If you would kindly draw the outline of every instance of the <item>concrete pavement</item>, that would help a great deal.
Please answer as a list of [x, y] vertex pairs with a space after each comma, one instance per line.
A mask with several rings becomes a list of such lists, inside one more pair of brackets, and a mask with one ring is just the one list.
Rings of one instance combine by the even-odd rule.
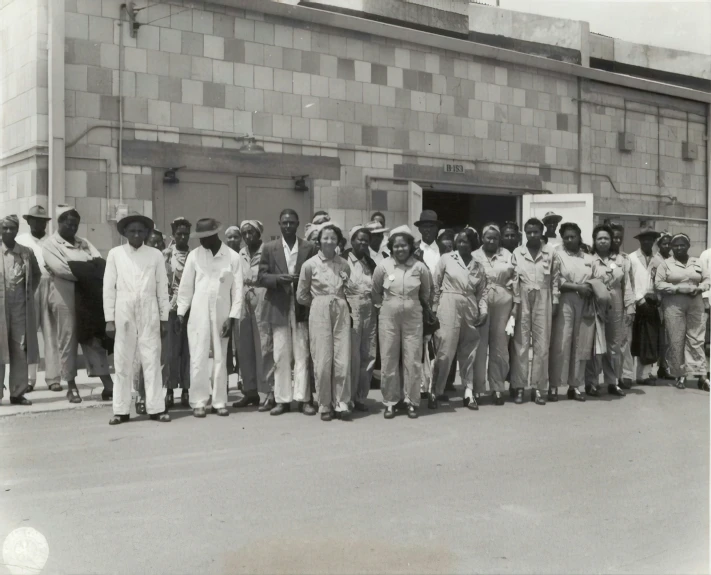
[[[49, 557], [44, 573], [541, 573], [707, 573], [709, 566], [709, 394], [692, 389], [637, 388], [622, 400], [606, 396], [583, 404], [565, 400], [545, 406], [483, 405], [477, 413], [463, 409], [459, 398], [435, 413], [422, 406], [420, 420], [383, 420], [378, 392], [370, 392], [371, 413], [352, 422], [326, 422], [294, 412], [277, 418], [248, 409], [224, 418], [193, 419], [189, 411], [175, 411], [170, 425], [139, 418], [118, 427], [107, 426], [110, 410], [89, 409], [0, 418], [0, 541], [18, 527], [33, 527], [48, 539]], [[0, 564], [0, 574], [11, 572]]]

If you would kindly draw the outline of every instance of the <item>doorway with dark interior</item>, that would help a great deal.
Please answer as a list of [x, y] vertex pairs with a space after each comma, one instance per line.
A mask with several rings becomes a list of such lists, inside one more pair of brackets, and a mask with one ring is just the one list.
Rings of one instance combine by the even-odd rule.
[[513, 195], [469, 193], [429, 190], [423, 189], [423, 209], [434, 210], [445, 227], [458, 231], [469, 225], [479, 232], [486, 223], [494, 222], [500, 225], [507, 221], [518, 221], [517, 210], [518, 195]]

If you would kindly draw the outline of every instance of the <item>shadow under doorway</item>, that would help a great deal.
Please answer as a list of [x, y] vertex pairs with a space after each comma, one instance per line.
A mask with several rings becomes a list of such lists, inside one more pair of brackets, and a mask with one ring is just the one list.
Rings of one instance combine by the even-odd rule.
[[517, 221], [517, 206], [518, 196], [478, 194], [423, 190], [423, 209], [434, 210], [445, 227], [458, 231], [468, 225], [480, 232], [485, 224], [494, 222], [500, 225], [507, 221]]

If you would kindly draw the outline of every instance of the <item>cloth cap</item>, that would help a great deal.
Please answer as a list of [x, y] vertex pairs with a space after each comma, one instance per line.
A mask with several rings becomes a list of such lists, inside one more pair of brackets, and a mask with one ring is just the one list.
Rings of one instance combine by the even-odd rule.
[[19, 228], [19, 219], [17, 215], [13, 214], [6, 216], [2, 218], [2, 222], [4, 223], [8, 223], [13, 224], [17, 227]]
[[433, 223], [440, 227], [443, 225], [443, 222], [438, 219], [435, 210], [423, 210], [418, 221], [414, 222], [414, 225], [418, 227], [421, 225], [428, 223]]
[[255, 220], [243, 220], [240, 225], [240, 229], [243, 233], [244, 227], [248, 225], [252, 227], [259, 232], [260, 236], [262, 235], [264, 226], [261, 221]]
[[190, 239], [200, 239], [212, 236], [218, 234], [222, 229], [222, 224], [214, 218], [202, 218], [197, 221], [195, 225], [195, 231], [190, 234]]
[[394, 228], [390, 231], [390, 239], [394, 236], [399, 234], [406, 235], [414, 239], [414, 235], [408, 225], [402, 225]]
[[36, 205], [29, 209], [28, 213], [22, 216], [27, 222], [29, 218], [35, 218], [40, 219], [51, 220], [51, 217], [47, 213], [46, 209], [40, 205]]
[[136, 212], [132, 212], [121, 218], [117, 223], [117, 230], [120, 235], [125, 235], [125, 228], [130, 224], [134, 222], [139, 222], [145, 225], [150, 233], [154, 227], [154, 223], [152, 219], [145, 216]]
[[80, 217], [79, 213], [74, 206], [69, 205], [65, 204], [59, 204], [56, 208], [56, 213], [58, 221], [62, 216], [68, 212], [73, 212], [79, 217]]
[[370, 234], [371, 232], [367, 225], [359, 224], [357, 225], [352, 227], [348, 235], [348, 240], [352, 240], [355, 235], [360, 231], [363, 230], [368, 231]]

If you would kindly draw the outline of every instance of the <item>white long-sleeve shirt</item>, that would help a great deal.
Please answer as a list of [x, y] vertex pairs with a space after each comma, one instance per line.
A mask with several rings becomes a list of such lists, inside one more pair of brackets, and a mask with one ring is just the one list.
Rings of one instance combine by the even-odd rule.
[[420, 248], [422, 251], [424, 263], [425, 263], [432, 274], [434, 271], [440, 258], [440, 250], [438, 245], [436, 241], [433, 241], [432, 244], [426, 244], [423, 240], [420, 244]]
[[[702, 274], [705, 279], [711, 277], [711, 248], [710, 248], [701, 253], [699, 259], [702, 269]], [[711, 289], [702, 294], [705, 299], [711, 303]]]
[[42, 276], [50, 276], [49, 272], [45, 266], [43, 254], [43, 245], [50, 236], [46, 234], [41, 238], [37, 238], [30, 233], [26, 233], [20, 234], [16, 237], [16, 242], [28, 248], [32, 249], [41, 271]]
[[143, 302], [157, 301], [160, 321], [168, 321], [170, 308], [168, 294], [168, 282], [163, 255], [159, 250], [143, 245], [137, 249], [127, 244], [110, 249], [107, 259], [103, 287], [103, 300], [105, 321], [116, 321], [117, 300], [124, 302], [129, 301], [137, 305], [137, 309], [156, 309], [146, 306], [141, 306]]
[[658, 266], [663, 262], [663, 258], [657, 253], [648, 258], [644, 254], [640, 249], [628, 255], [631, 266], [631, 280], [634, 287], [635, 295], [635, 302], [640, 303], [644, 300], [645, 295], [654, 293], [654, 275]]
[[207, 303], [210, 308], [219, 304], [227, 304], [230, 318], [237, 319], [242, 318], [243, 300], [243, 285], [242, 266], [239, 255], [223, 243], [217, 253], [213, 256], [212, 251], [201, 246], [191, 251], [187, 258], [183, 272], [178, 293], [178, 316], [184, 316], [198, 298], [202, 304]]

